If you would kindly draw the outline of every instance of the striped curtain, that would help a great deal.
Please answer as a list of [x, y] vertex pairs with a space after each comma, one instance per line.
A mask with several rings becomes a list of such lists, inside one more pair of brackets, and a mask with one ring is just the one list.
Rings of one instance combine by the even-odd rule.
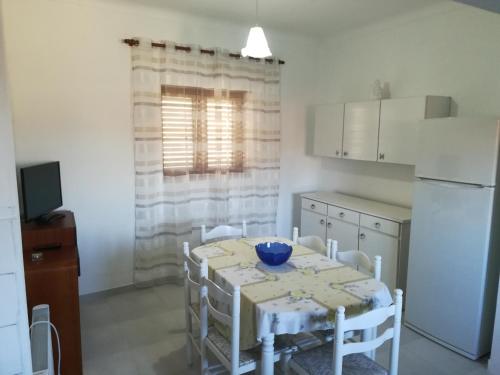
[[133, 121], [135, 145], [135, 209], [136, 215], [135, 284], [151, 284], [157, 281], [176, 280], [182, 276], [182, 242], [189, 241], [192, 248], [200, 243], [200, 227], [203, 223], [209, 228], [221, 224], [240, 225], [246, 219], [249, 236], [275, 235], [279, 177], [280, 133], [280, 70], [278, 62], [268, 63], [230, 57], [227, 51], [215, 49], [213, 55], [202, 53], [200, 47], [190, 45], [191, 51], [175, 50], [174, 43], [166, 42], [167, 48], [151, 47], [151, 40], [141, 39], [139, 46], [132, 48]]

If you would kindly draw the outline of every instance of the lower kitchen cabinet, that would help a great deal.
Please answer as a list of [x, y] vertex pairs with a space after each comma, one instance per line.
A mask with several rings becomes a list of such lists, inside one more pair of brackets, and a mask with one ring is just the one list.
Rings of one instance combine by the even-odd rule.
[[327, 230], [327, 234], [326, 238], [334, 239], [338, 241], [338, 250], [341, 251], [355, 250], [358, 249], [358, 241], [359, 225], [347, 222], [334, 218], [328, 217]]
[[317, 235], [325, 241], [330, 238], [338, 241], [338, 251], [359, 250], [364, 252], [372, 259], [379, 254], [382, 258], [382, 280], [391, 291], [397, 287], [406, 290], [406, 281], [411, 209], [332, 192], [317, 192], [302, 195], [301, 227], [300, 236]]
[[301, 226], [301, 235], [315, 235], [321, 238], [325, 238], [326, 232], [326, 216], [318, 213], [303, 209], [301, 213], [301, 223], [303, 223]]
[[361, 227], [359, 237], [359, 250], [363, 251], [372, 259], [377, 255], [382, 256], [382, 266], [381, 279], [388, 286], [390, 290], [395, 290], [397, 283], [398, 257], [399, 239], [395, 237], [369, 229]]

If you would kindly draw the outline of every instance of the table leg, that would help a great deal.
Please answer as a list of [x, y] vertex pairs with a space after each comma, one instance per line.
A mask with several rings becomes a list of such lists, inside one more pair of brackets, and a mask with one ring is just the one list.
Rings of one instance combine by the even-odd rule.
[[263, 338], [262, 343], [261, 366], [261, 375], [273, 375], [274, 371], [274, 335], [275, 334], [271, 333]]

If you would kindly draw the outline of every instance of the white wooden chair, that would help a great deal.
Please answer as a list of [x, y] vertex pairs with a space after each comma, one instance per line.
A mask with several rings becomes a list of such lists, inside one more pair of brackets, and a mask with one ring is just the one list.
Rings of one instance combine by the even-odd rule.
[[[199, 298], [201, 291], [201, 280], [208, 275], [208, 263], [206, 258], [202, 259], [201, 263], [198, 263], [190, 257], [189, 243], [185, 241], [183, 245], [184, 281], [185, 307], [186, 331], [186, 347], [188, 364], [192, 366], [193, 360], [193, 347], [201, 356], [201, 345], [199, 328], [197, 330], [193, 329], [193, 321], [197, 322], [198, 327], [201, 326], [200, 319], [200, 307]], [[197, 297], [193, 300], [193, 293]]]
[[243, 237], [247, 237], [247, 231], [246, 222], [247, 221], [243, 220], [241, 228], [237, 228], [227, 225], [221, 225], [217, 226], [208, 232], [206, 230], [206, 225], [201, 225], [201, 243], [204, 244], [211, 240], [230, 237], [235, 237], [239, 236], [245, 238]]
[[373, 263], [368, 256], [362, 251], [358, 250], [338, 251], [338, 241], [329, 239], [327, 241], [327, 255], [329, 258], [354, 267], [357, 269], [361, 269], [366, 271], [373, 275], [374, 278], [379, 281], [381, 280], [381, 276], [382, 258], [378, 255], [374, 257]]
[[304, 246], [324, 255], [326, 255], [328, 250], [323, 241], [319, 236], [312, 235], [308, 236], [299, 237], [299, 232], [298, 227], [293, 227], [292, 241], [295, 243]]
[[[373, 375], [398, 375], [398, 366], [402, 307], [402, 290], [396, 289], [394, 298], [396, 303], [388, 307], [376, 309], [349, 319], [345, 319], [345, 308], [341, 306], [337, 308], [335, 327], [335, 339], [333, 344], [327, 344], [309, 351], [293, 355], [287, 366], [287, 372], [291, 370], [300, 375], [352, 375], [356, 374]], [[380, 336], [366, 340], [363, 337], [361, 342], [345, 342], [345, 333], [353, 330], [372, 331], [391, 317], [394, 317], [393, 326], [387, 329]], [[364, 353], [370, 353], [387, 341], [392, 339], [389, 372]]]
[[[234, 286], [232, 294], [228, 293], [206, 277], [202, 279], [200, 319], [201, 317], [201, 326], [200, 330], [202, 347], [201, 352], [201, 373], [204, 375], [211, 373], [212, 368], [219, 370], [219, 366], [209, 367], [207, 356], [207, 349], [209, 349], [225, 368], [233, 375], [246, 373], [257, 369], [260, 362], [260, 350], [240, 351], [240, 286]], [[283, 364], [290, 359], [292, 354], [296, 349], [276, 339], [273, 362], [281, 361]], [[230, 337], [228, 341], [215, 327], [208, 327], [209, 316], [212, 322], [216, 322], [224, 327], [226, 332], [230, 332]]]
[[[377, 281], [381, 281], [381, 256], [374, 256], [374, 262], [372, 262], [364, 252], [357, 250], [346, 251], [338, 252], [338, 242], [335, 240], [327, 239], [327, 256], [331, 259], [351, 266], [357, 269], [365, 270], [374, 277]], [[334, 329], [328, 329], [330, 330], [317, 331], [313, 334], [321, 340], [321, 341], [326, 343], [334, 340]], [[358, 332], [351, 332], [349, 336], [353, 337], [358, 335]]]

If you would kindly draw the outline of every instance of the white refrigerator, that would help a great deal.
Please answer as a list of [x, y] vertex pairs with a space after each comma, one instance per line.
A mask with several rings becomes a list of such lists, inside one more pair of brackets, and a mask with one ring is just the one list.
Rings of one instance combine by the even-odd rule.
[[476, 359], [490, 351], [498, 282], [500, 243], [499, 199], [496, 199], [497, 170], [500, 136], [500, 122], [496, 119], [447, 118], [423, 121], [419, 131], [419, 151], [415, 170], [414, 197], [413, 202], [405, 316], [406, 325], [433, 340], [471, 359]]

